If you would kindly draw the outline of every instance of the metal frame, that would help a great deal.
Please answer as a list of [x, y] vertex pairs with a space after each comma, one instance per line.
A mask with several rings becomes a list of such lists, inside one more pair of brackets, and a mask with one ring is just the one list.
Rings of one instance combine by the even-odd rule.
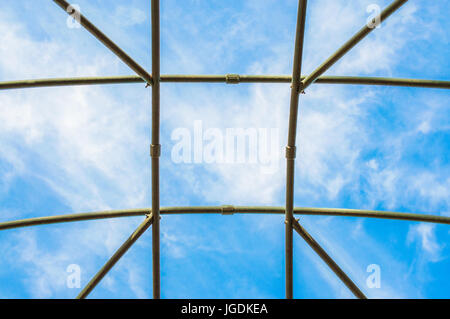
[[[296, 152], [296, 139], [299, 96], [313, 83], [332, 84], [380, 85], [450, 89], [450, 81], [364, 77], [322, 76], [325, 72], [374, 29], [366, 25], [308, 76], [301, 76], [302, 56], [307, 4], [307, 0], [299, 0], [292, 76], [276, 75], [240, 75], [236, 74], [218, 75], [160, 75], [160, 15], [159, 0], [151, 0], [152, 70], [151, 75], [79, 12], [80, 24], [133, 70], [138, 75], [130, 76], [63, 78], [0, 82], [0, 90], [25, 88], [82, 85], [137, 83], [143, 82], [152, 87], [152, 123], [150, 153], [151, 159], [151, 183], [152, 207], [147, 209], [120, 210], [42, 217], [4, 222], [0, 223], [0, 230], [39, 225], [101, 219], [137, 216], [148, 216], [105, 264], [80, 293], [76, 298], [86, 298], [89, 294], [116, 263], [147, 229], [152, 225], [153, 298], [160, 299], [160, 215], [187, 214], [220, 214], [224, 215], [243, 214], [284, 214], [286, 227], [285, 232], [285, 253], [286, 299], [293, 299], [293, 230], [298, 233], [324, 261], [357, 298], [367, 298], [364, 294], [327, 253], [301, 225], [294, 215], [361, 217], [450, 224], [450, 217], [432, 215], [366, 210], [327, 208], [294, 208], [294, 172]], [[288, 141], [286, 149], [287, 170], [286, 175], [286, 203], [284, 207], [231, 206], [193, 207], [160, 207], [159, 198], [159, 158], [161, 153], [160, 136], [160, 82], [211, 82], [232, 84], [245, 83], [291, 83], [291, 91]], [[394, 0], [381, 14], [379, 21], [383, 21], [409, 0]], [[52, 0], [67, 12], [70, 4], [64, 0]]]

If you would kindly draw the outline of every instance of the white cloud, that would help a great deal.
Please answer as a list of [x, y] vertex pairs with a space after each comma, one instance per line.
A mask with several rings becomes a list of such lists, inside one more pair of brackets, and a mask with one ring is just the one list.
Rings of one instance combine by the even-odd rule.
[[[60, 202], [77, 212], [146, 206], [148, 189], [147, 184], [148, 177], [145, 168], [148, 162], [145, 109], [141, 107], [149, 97], [149, 91], [142, 88], [131, 87], [113, 90], [100, 87], [75, 87], [3, 91], [0, 103], [0, 134], [2, 142], [1, 159], [7, 169], [2, 172], [1, 191], [5, 194], [14, 180], [38, 178], [47, 188], [41, 190], [42, 194], [56, 193]], [[88, 274], [94, 271], [99, 262], [95, 257], [101, 256], [102, 264], [132, 231], [136, 225], [135, 221], [127, 219], [115, 224], [108, 221], [81, 226], [71, 225], [58, 237], [61, 243], [70, 243], [63, 248], [59, 247], [46, 251], [41, 247], [48, 245], [47, 241], [30, 234], [18, 236], [14, 247], [7, 247], [18, 252], [16, 262], [28, 265], [26, 269], [26, 288], [33, 297], [56, 297], [59, 293], [73, 298], [65, 289], [66, 267], [73, 259], [87, 259], [84, 268]], [[47, 73], [97, 75], [108, 64], [114, 65], [116, 60], [106, 55], [92, 55], [87, 59], [89, 48], [80, 47], [75, 52], [56, 41], [32, 37], [29, 30], [18, 21], [4, 19], [0, 24], [0, 29], [9, 45], [0, 47], [0, 73], [8, 79], [38, 77]], [[2, 219], [27, 216], [40, 216], [71, 212], [35, 211], [16, 211], [1, 214]], [[71, 57], [78, 63], [72, 63], [71, 58], [62, 60], [60, 56]], [[137, 295], [143, 296], [139, 289], [132, 289]]]
[[134, 7], [128, 6], [124, 6], [120, 5], [115, 8], [114, 17], [113, 19], [116, 20], [117, 23], [122, 26], [133, 26], [141, 24], [146, 20], [146, 13], [140, 9]]
[[408, 232], [407, 241], [410, 244], [416, 241], [420, 244], [420, 248], [422, 248], [426, 253], [427, 258], [429, 261], [436, 262], [441, 259], [440, 253], [442, 248], [437, 242], [435, 231], [435, 225], [421, 223], [421, 224], [410, 227], [410, 231]]

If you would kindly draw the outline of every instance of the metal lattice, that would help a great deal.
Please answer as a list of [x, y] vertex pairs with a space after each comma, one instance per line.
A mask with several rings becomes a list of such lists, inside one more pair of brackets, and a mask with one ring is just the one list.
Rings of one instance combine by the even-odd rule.
[[[118, 210], [34, 218], [0, 223], [1, 230], [37, 225], [134, 216], [147, 216], [140, 225], [96, 274], [79, 294], [76, 298], [85, 298], [96, 286], [115, 264], [147, 229], [152, 225], [153, 295], [155, 299], [160, 299], [160, 215], [185, 214], [285, 214], [285, 276], [286, 298], [293, 299], [293, 229], [297, 232], [351, 291], [357, 298], [367, 298], [364, 294], [337, 264], [301, 225], [294, 215], [318, 215], [364, 217], [450, 224], [450, 217], [431, 215], [367, 210], [316, 208], [293, 208], [294, 165], [296, 154], [296, 134], [299, 97], [312, 83], [399, 86], [450, 89], [450, 81], [444, 81], [371, 77], [322, 76], [325, 72], [375, 28], [366, 25], [308, 76], [302, 78], [301, 71], [307, 0], [299, 0], [292, 76], [271, 76], [230, 74], [224, 75], [160, 75], [160, 15], [159, 0], [151, 0], [152, 71], [151, 75], [85, 17], [64, 0], [52, 0], [68, 13], [75, 12], [81, 25], [115, 54], [135, 72], [138, 76], [95, 77], [45, 79], [5, 82], [0, 82], [0, 89], [10, 89], [57, 86], [130, 83], [145, 83], [152, 88], [152, 131], [150, 151], [151, 161], [152, 209]], [[161, 208], [159, 201], [159, 158], [161, 153], [160, 136], [160, 82], [220, 82], [229, 84], [244, 83], [291, 83], [291, 91], [288, 142], [286, 149], [287, 170], [286, 177], [286, 207], [219, 206], [215, 207], [171, 207]], [[409, 0], [395, 0], [380, 13], [378, 24], [383, 21]], [[373, 24], [377, 23], [374, 17]]]

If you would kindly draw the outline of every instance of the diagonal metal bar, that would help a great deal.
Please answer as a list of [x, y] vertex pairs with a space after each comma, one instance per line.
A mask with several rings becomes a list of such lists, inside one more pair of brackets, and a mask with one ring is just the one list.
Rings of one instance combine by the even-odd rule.
[[331, 269], [340, 279], [352, 292], [357, 298], [364, 299], [368, 299], [363, 293], [349, 277], [345, 273], [334, 261], [318, 243], [314, 239], [298, 222], [297, 220], [293, 219], [292, 224], [295, 230], [308, 244], [320, 257]]
[[[140, 83], [146, 83], [141, 77], [132, 75], [128, 76], [81, 77], [65, 78], [34, 79], [13, 81], [6, 81], [0, 82], [0, 90], [31, 88], [85, 85], [119, 84]], [[392, 86], [407, 87], [427, 88], [450, 89], [450, 81], [418, 79], [389, 78], [377, 77], [330, 76], [321, 76], [313, 83], [322, 84], [341, 84], [364, 85]], [[227, 79], [227, 75], [160, 75], [160, 82], [173, 83], [231, 83]], [[292, 83], [292, 77], [284, 75], [238, 75], [238, 81], [234, 84], [243, 83]], [[305, 76], [300, 79], [305, 79]]]
[[[302, 81], [302, 85], [301, 89], [304, 90], [311, 84], [315, 81], [325, 72], [358, 43], [372, 31], [375, 29], [366, 25], [357, 33], [340, 48], [333, 54], [321, 65]], [[385, 10], [383, 10], [380, 16], [380, 23], [382, 22], [398, 9], [409, 0], [396, 0], [389, 5]]]
[[294, 176], [295, 154], [295, 142], [297, 123], [299, 92], [300, 83], [304, 37], [305, 21], [307, 5], [307, 0], [299, 0], [295, 41], [293, 69], [292, 77], [289, 121], [288, 144], [286, 148], [287, 171], [286, 174], [286, 203], [285, 220], [286, 222], [285, 231], [285, 293], [287, 299], [293, 299], [293, 232], [292, 228], [293, 212], [293, 198]]
[[152, 84], [152, 80], [150, 74], [136, 62], [116, 44], [103, 33], [93, 24], [85, 17], [78, 11], [70, 5], [67, 1], [63, 0], [52, 0], [57, 4], [70, 15], [71, 12], [76, 13], [80, 20], [79, 23], [88, 31], [108, 48], [134, 71], [147, 83], [150, 85]]
[[151, 15], [152, 23], [151, 27], [152, 47], [152, 76], [153, 80], [152, 93], [152, 134], [151, 139], [152, 143], [150, 147], [151, 163], [151, 180], [152, 202], [152, 213], [154, 217], [154, 223], [152, 229], [152, 254], [153, 276], [153, 299], [160, 299], [160, 208], [159, 185], [159, 160], [161, 152], [160, 137], [160, 6], [159, 0], [151, 0]]
[[131, 235], [119, 248], [114, 254], [97, 273], [84, 288], [77, 297], [77, 299], [82, 299], [86, 298], [89, 294], [120, 259], [137, 240], [148, 228], [153, 222], [153, 218], [151, 214], [150, 214]]

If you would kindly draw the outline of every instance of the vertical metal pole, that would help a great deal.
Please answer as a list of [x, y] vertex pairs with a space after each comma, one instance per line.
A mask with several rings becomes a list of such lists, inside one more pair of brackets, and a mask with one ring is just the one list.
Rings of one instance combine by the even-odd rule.
[[152, 196], [152, 212], [153, 216], [152, 237], [152, 254], [153, 276], [153, 299], [160, 299], [160, 214], [159, 191], [159, 158], [161, 153], [160, 136], [160, 29], [159, 0], [151, 0], [152, 37], [152, 77], [153, 81], [152, 90], [152, 143], [150, 147], [151, 162]]
[[286, 148], [287, 171], [286, 180], [286, 197], [285, 226], [285, 277], [286, 299], [293, 299], [293, 227], [292, 223], [293, 217], [294, 169], [295, 164], [296, 146], [295, 146], [297, 122], [298, 107], [301, 79], [301, 72], [303, 45], [307, 0], [299, 0], [298, 9], [297, 25], [296, 30], [293, 69], [290, 105], [288, 144]]

